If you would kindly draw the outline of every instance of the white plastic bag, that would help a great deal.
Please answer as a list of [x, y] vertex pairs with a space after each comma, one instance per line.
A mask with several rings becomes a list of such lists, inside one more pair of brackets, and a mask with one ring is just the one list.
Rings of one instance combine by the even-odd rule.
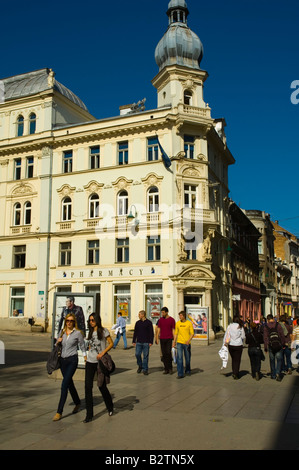
[[175, 365], [176, 363], [176, 348], [173, 347], [172, 350], [172, 358]]
[[221, 369], [223, 369], [227, 367], [228, 359], [228, 346], [224, 344], [223, 344], [221, 348], [218, 353], [220, 357], [222, 360], [222, 365]]

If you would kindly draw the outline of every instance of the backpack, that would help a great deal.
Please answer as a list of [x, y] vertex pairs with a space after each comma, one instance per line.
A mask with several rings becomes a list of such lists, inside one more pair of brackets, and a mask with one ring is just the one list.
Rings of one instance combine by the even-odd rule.
[[282, 348], [281, 339], [280, 341], [279, 335], [277, 329], [278, 329], [278, 325], [276, 322], [275, 328], [269, 328], [266, 324], [265, 326], [267, 327], [269, 334], [269, 346], [271, 349], [273, 353], [275, 353], [279, 352]]

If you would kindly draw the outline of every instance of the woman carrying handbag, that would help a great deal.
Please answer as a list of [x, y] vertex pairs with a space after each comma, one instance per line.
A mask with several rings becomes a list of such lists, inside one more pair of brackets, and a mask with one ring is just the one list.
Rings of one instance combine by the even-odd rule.
[[61, 391], [60, 400], [58, 405], [57, 412], [52, 421], [58, 421], [61, 419], [68, 392], [69, 390], [75, 405], [73, 412], [73, 414], [79, 411], [81, 402], [73, 381], [73, 375], [75, 374], [78, 364], [78, 345], [83, 353], [83, 355], [86, 362], [86, 352], [83, 334], [78, 328], [75, 315], [70, 313], [65, 317], [64, 326], [55, 345], [61, 343], [62, 347], [60, 361], [60, 367], [63, 378], [61, 386]]
[[[85, 368], [85, 389], [86, 411], [86, 419], [82, 422], [87, 423], [93, 420], [93, 395], [92, 393], [94, 377], [97, 372], [98, 364], [101, 359], [113, 346], [113, 341], [108, 330], [102, 326], [100, 315], [93, 313], [89, 317], [88, 321], [89, 327], [89, 332], [88, 337], [89, 347], [87, 360]], [[105, 403], [109, 416], [113, 415], [113, 404], [111, 395], [107, 387], [106, 380], [102, 380], [102, 384], [99, 388]]]

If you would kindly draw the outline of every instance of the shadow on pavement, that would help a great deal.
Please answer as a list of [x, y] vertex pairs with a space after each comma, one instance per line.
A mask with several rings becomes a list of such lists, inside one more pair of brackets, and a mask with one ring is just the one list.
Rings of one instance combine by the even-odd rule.
[[5, 364], [0, 364], [0, 370], [9, 367], [19, 366], [22, 365], [34, 363], [39, 363], [43, 362], [46, 363], [50, 352], [32, 351], [9, 350], [5, 350]]
[[[281, 418], [281, 425], [280, 425], [276, 436], [273, 442], [273, 446], [271, 450], [299, 450], [299, 382], [299, 376], [297, 375], [294, 380], [292, 387], [290, 390], [290, 394], [293, 398], [288, 409], [283, 411]], [[293, 374], [297, 374], [299, 373], [293, 370]]]

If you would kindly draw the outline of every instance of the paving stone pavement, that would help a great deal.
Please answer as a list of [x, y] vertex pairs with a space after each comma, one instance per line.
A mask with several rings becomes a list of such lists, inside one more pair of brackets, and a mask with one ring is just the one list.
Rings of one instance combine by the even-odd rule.
[[207, 347], [193, 340], [191, 361], [192, 375], [180, 380], [174, 375], [163, 375], [159, 346], [153, 345], [150, 350], [149, 375], [138, 374], [134, 347], [124, 351], [122, 341], [112, 353], [117, 368], [111, 379], [109, 389], [114, 399], [115, 413], [109, 418], [95, 382], [94, 387], [95, 414], [93, 422], [85, 424], [84, 395], [84, 370], [78, 370], [75, 376], [75, 383], [82, 401], [82, 409], [78, 414], [72, 415], [73, 404], [69, 396], [67, 401], [63, 417], [59, 422], [52, 422], [59, 399], [61, 381], [59, 375], [48, 377], [45, 366], [50, 346], [50, 335], [43, 333], [0, 332], [0, 340], [5, 344], [5, 364], [0, 366], [0, 450], [95, 450], [110, 451], [175, 450], [180, 451], [197, 450], [299, 450], [299, 374], [294, 370], [292, 375], [286, 375], [281, 382], [269, 379], [269, 357], [262, 364], [263, 377], [259, 382], [251, 378], [247, 348], [243, 350], [240, 379], [234, 381], [231, 375], [231, 361], [225, 370], [221, 371], [221, 361], [218, 355], [222, 342], [218, 339]]

